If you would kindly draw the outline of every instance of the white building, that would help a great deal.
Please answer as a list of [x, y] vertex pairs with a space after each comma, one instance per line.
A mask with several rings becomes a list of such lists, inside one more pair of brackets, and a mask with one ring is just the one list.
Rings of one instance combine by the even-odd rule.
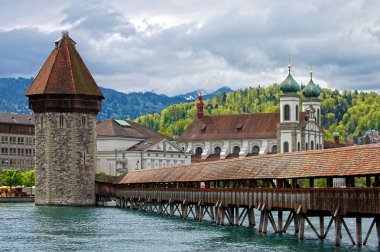
[[184, 153], [177, 145], [166, 137], [154, 131], [144, 127], [132, 121], [116, 120], [111, 119], [98, 124], [97, 129], [97, 173], [103, 172], [109, 175], [115, 175], [132, 170], [170, 166], [182, 164], [187, 164], [191, 162], [191, 158], [189, 154]]
[[[193, 154], [193, 161], [222, 159], [238, 157], [244, 157], [252, 155], [323, 149], [323, 130], [321, 126], [320, 113], [320, 101], [317, 99], [321, 91], [319, 87], [315, 85], [312, 79], [312, 75], [309, 83], [302, 91], [305, 100], [300, 105], [300, 95], [296, 92], [300, 91], [300, 87], [290, 74], [290, 64], [289, 67], [289, 73], [286, 79], [282, 82], [281, 89], [283, 93], [280, 97], [280, 113], [265, 113], [230, 115], [203, 116], [203, 103], [201, 95], [197, 104], [198, 116], [186, 130], [177, 140], [179, 146], [185, 151]], [[302, 113], [300, 109], [302, 104]]]
[[35, 121], [33, 115], [27, 114], [19, 114], [0, 112], [0, 172], [5, 169], [18, 169], [24, 171], [34, 169], [35, 142], [34, 125]]

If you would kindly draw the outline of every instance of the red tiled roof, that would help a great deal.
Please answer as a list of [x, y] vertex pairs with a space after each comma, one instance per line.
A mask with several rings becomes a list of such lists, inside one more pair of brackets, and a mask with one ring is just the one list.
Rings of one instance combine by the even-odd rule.
[[246, 179], [285, 179], [315, 177], [339, 177], [356, 175], [360, 176], [380, 174], [380, 144], [367, 145], [321, 150], [255, 156], [246, 158], [211, 162], [204, 162], [193, 164], [160, 168], [137, 170], [128, 172], [120, 183], [143, 183], [168, 182], [209, 181]]
[[27, 91], [26, 96], [54, 94], [77, 95], [83, 95], [96, 96], [104, 98], [102, 93], [96, 83], [79, 54], [75, 48], [75, 43], [68, 35], [64, 35], [59, 42], [57, 40], [57, 46], [51, 53]]
[[[190, 126], [185, 131], [176, 141], [200, 141], [219, 140], [224, 139], [228, 140], [239, 139], [270, 139], [277, 138], [276, 134], [277, 132], [277, 126], [280, 122], [280, 113], [257, 113], [253, 114], [237, 114], [227, 115], [205, 116], [204, 115], [203, 120], [194, 120]], [[301, 113], [301, 123], [304, 123], [306, 113]]]
[[102, 122], [97, 125], [97, 136], [120, 137], [130, 138], [145, 139], [153, 138], [156, 139], [161, 139], [165, 138], [165, 136], [145, 127], [134, 122], [129, 120], [125, 121], [132, 127], [123, 127], [114, 120], [110, 119], [109, 120]]

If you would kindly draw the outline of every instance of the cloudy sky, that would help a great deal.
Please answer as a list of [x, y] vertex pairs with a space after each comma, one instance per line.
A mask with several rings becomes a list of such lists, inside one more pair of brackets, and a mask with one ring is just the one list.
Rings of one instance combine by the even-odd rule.
[[71, 36], [77, 43], [77, 48], [99, 85], [125, 92], [136, 91], [152, 91], [173, 95], [201, 88], [212, 90], [226, 85], [235, 89], [281, 82], [287, 76], [288, 54], [291, 58], [293, 77], [300, 83], [308, 82], [311, 64], [314, 72], [313, 78], [320, 86], [341, 89], [380, 90], [380, 1], [348, 0], [318, 1], [236, 0], [195, 0], [177, 1], [173, 0], [147, 1], [140, 0], [70, 1], [36, 0], [32, 1], [0, 0], [0, 77], [22, 76], [27, 77], [35, 76], [53, 48], [53, 41], [59, 38], [62, 30], [68, 30]]

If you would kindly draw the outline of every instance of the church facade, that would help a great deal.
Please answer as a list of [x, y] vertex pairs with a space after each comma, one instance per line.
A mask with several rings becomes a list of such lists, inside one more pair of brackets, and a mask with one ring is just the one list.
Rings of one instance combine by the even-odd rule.
[[225, 159], [255, 155], [324, 149], [323, 139], [323, 130], [321, 126], [320, 109], [320, 101], [318, 97], [321, 92], [320, 88], [314, 84], [311, 73], [311, 77], [309, 82], [302, 91], [304, 99], [301, 105], [300, 96], [297, 92], [301, 90], [300, 86], [293, 78], [290, 72], [291, 67], [289, 64], [289, 73], [285, 80], [281, 83], [280, 108], [280, 112], [274, 113], [262, 113], [248, 114], [205, 116], [203, 113], [203, 103], [201, 95], [197, 104], [198, 116], [177, 140], [179, 146], [187, 152], [193, 154], [193, 161]]

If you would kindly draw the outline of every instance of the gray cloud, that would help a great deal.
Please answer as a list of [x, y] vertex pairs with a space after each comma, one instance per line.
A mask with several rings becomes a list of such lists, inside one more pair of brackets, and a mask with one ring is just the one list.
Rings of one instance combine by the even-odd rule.
[[[11, 23], [0, 17], [0, 21], [7, 29], [0, 32], [0, 59], [1, 65], [0, 72], [1, 76], [18, 75], [35, 75], [52, 48], [54, 40], [62, 29], [69, 29], [72, 37], [77, 43], [77, 48], [100, 85], [123, 91], [154, 90], [171, 95], [199, 88], [215, 89], [225, 84], [236, 88], [280, 82], [286, 77], [288, 56], [290, 53], [293, 67], [293, 74], [298, 82], [308, 82], [308, 74], [311, 63], [315, 72], [315, 80], [323, 86], [342, 89], [378, 90], [380, 77], [378, 69], [380, 62], [380, 3], [375, 1], [269, 1], [265, 4], [261, 1], [192, 1], [180, 4], [176, 1], [161, 1], [155, 4], [150, 1], [127, 2], [123, 1], [102, 2], [84, 1], [86, 2], [69, 1], [55, 9], [55, 5], [46, 0], [46, 12], [55, 17], [53, 21], [45, 20], [22, 11], [24, 18], [16, 17], [13, 28]], [[17, 16], [17, 9], [6, 3], [7, 12], [14, 12]]]

